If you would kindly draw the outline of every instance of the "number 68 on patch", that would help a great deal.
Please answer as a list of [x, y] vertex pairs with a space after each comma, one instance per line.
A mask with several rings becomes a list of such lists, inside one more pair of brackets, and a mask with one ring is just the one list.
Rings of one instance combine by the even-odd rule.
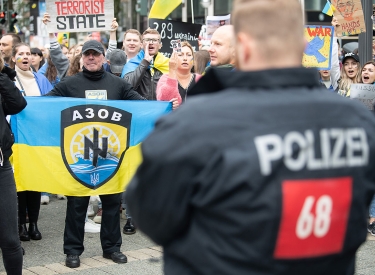
[[352, 177], [343, 177], [341, 178], [309, 179], [310, 180], [287, 180], [282, 183], [282, 212], [278, 235], [274, 253], [274, 258], [279, 259], [299, 259], [317, 257], [340, 253], [343, 247], [347, 226], [348, 216], [352, 198]]

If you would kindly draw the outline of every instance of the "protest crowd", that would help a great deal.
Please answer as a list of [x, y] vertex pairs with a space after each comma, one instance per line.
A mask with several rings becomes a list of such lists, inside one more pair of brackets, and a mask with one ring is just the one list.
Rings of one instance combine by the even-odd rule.
[[[375, 236], [375, 121], [373, 100], [369, 109], [352, 97], [359, 85], [375, 85], [375, 60], [360, 61], [357, 48], [354, 52], [344, 52], [336, 36], [332, 36], [330, 55], [330, 68], [303, 68], [301, 62], [305, 48], [303, 19], [298, 0], [235, 0], [230, 25], [224, 23], [213, 32], [209, 48], [198, 40], [199, 49], [184, 40], [175, 42], [170, 58], [161, 52], [162, 40], [158, 30], [151, 28], [144, 30], [129, 29], [124, 33], [122, 48], [117, 48], [117, 20], [112, 19], [108, 46], [87, 35], [85, 43], [73, 45], [59, 44], [55, 32], [49, 33], [49, 49], [32, 47], [14, 33], [5, 33], [0, 40], [0, 99], [0, 184], [1, 188], [0, 209], [7, 209], [0, 219], [0, 245], [7, 274], [22, 275], [23, 242], [33, 240], [43, 242], [43, 228], [37, 227], [40, 207], [49, 207], [51, 195], [67, 202], [63, 247], [66, 267], [75, 268], [80, 267], [80, 255], [84, 252], [84, 233], [100, 233], [102, 256], [119, 264], [127, 263], [127, 257], [121, 252], [122, 234], [131, 235], [140, 230], [164, 248], [164, 274], [354, 274], [356, 249], [366, 240], [366, 222], [368, 233]], [[17, 190], [11, 160], [13, 137], [10, 122], [14, 116], [29, 107], [28, 97], [75, 98], [105, 100], [164, 101], [172, 108], [171, 113], [158, 120], [154, 130], [142, 143], [142, 161], [125, 191], [113, 194], [106, 193], [90, 196], [51, 193], [45, 189], [42, 175], [39, 190]], [[42, 21], [47, 26], [57, 19], [46, 12]], [[333, 15], [332, 28], [335, 35], [342, 22]], [[93, 149], [93, 163], [98, 162], [103, 155]], [[273, 26], [282, 21], [285, 30], [273, 31]], [[124, 227], [120, 229], [120, 217], [127, 220]], [[277, 12], [288, 9], [288, 14]]]

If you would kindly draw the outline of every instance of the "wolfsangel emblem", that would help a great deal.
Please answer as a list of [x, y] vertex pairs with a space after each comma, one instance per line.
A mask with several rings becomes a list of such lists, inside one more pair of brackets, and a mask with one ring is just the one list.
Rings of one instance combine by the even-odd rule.
[[120, 166], [126, 151], [129, 146], [129, 139], [132, 114], [123, 110], [109, 106], [99, 105], [81, 105], [72, 107], [62, 110], [61, 115], [61, 149], [62, 157], [67, 168], [71, 175], [80, 183], [89, 188], [94, 189], [98, 188], [110, 180], [116, 173]]

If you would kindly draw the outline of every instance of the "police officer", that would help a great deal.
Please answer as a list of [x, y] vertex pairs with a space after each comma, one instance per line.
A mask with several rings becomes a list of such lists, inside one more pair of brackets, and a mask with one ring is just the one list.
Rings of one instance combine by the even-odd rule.
[[164, 248], [165, 274], [286, 274], [290, 275], [341, 274], [354, 274], [356, 249], [366, 240], [367, 209], [375, 188], [375, 119], [362, 104], [341, 98], [321, 87], [315, 69], [301, 68], [301, 62], [304, 49], [303, 23], [299, 0], [236, 0], [233, 15], [238, 70], [234, 72], [212, 69], [194, 87], [206, 93], [193, 97], [183, 106], [158, 122], [154, 131], [142, 144], [143, 161], [127, 190], [126, 198], [136, 226]]

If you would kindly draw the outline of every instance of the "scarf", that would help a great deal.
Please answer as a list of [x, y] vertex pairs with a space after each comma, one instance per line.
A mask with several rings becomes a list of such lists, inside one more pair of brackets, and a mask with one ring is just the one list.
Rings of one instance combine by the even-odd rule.
[[16, 80], [15, 83], [18, 89], [20, 90], [24, 90], [26, 96], [41, 96], [41, 92], [39, 88], [39, 86], [31, 69], [27, 71], [22, 70], [16, 66], [15, 65], [15, 70], [17, 74]]
[[[158, 53], [154, 58], [149, 67], [152, 76], [154, 73], [154, 68], [160, 71], [164, 74], [165, 74], [169, 72], [169, 58], [165, 57], [162, 53]], [[128, 61], [123, 68], [122, 72], [121, 77], [122, 78], [127, 74], [135, 70], [139, 65], [144, 58], [144, 54], [145, 56], [144, 50], [141, 50], [138, 54], [138, 55]]]
[[99, 71], [97, 71], [93, 72], [88, 70], [83, 66], [83, 75], [87, 78], [91, 80], [97, 81], [98, 80], [102, 79], [105, 73], [105, 71], [103, 67], [103, 65]]

